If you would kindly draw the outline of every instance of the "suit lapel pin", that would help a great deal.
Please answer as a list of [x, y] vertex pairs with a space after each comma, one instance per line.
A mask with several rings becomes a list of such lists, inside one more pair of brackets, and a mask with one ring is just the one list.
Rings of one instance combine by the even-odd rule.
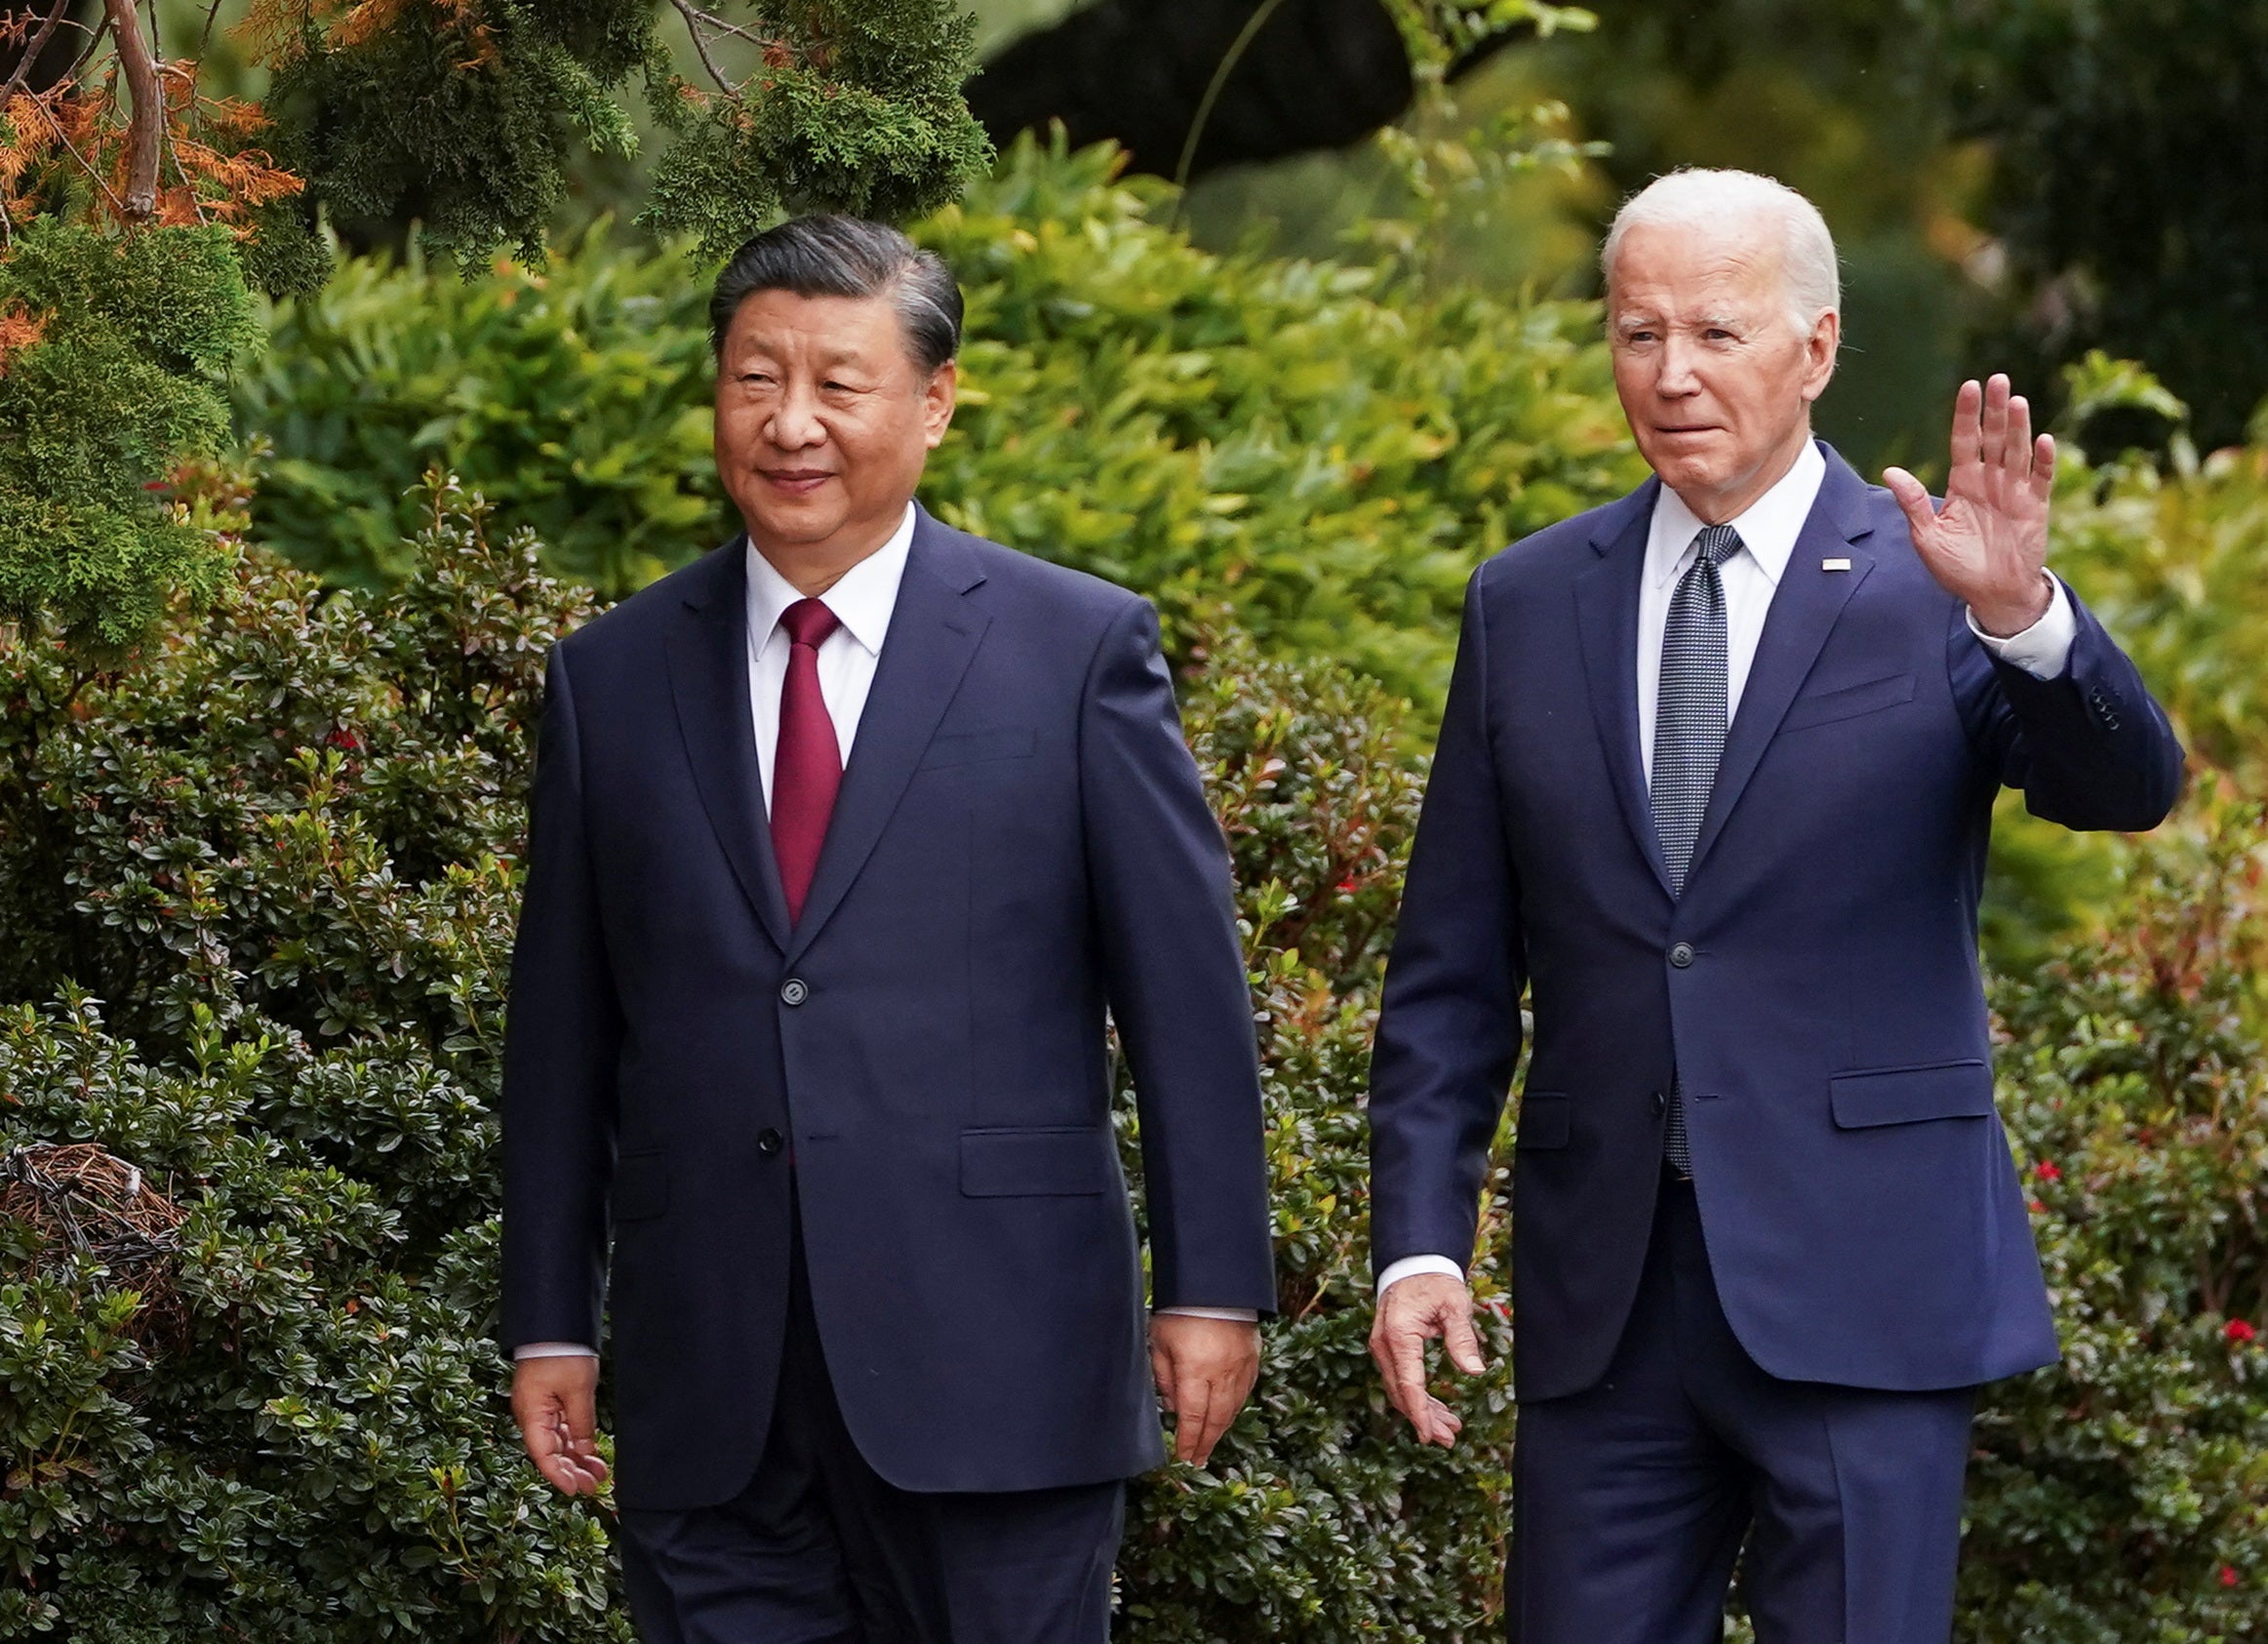
[[1830, 557], [1822, 559], [1821, 570], [1827, 572], [1849, 572], [1851, 568], [1851, 560], [1847, 557]]

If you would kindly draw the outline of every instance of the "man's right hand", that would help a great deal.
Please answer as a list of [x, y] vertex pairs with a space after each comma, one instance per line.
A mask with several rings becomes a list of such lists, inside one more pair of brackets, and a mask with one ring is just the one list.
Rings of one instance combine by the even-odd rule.
[[1464, 1281], [1442, 1273], [1418, 1273], [1398, 1280], [1379, 1297], [1370, 1345], [1393, 1404], [1411, 1422], [1421, 1442], [1452, 1446], [1461, 1428], [1461, 1418], [1430, 1393], [1427, 1381], [1426, 1343], [1442, 1339], [1450, 1362], [1460, 1372], [1473, 1376], [1487, 1369], [1473, 1322], [1471, 1298]]
[[608, 1474], [608, 1464], [598, 1456], [595, 1445], [595, 1399], [599, 1361], [591, 1355], [524, 1357], [516, 1362], [511, 1396], [512, 1409], [527, 1452], [544, 1477], [564, 1494], [598, 1494]]

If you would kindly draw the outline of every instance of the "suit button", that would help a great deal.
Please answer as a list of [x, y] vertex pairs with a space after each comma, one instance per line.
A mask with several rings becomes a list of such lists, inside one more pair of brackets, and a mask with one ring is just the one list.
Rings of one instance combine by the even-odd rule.
[[757, 1139], [757, 1145], [760, 1152], [768, 1156], [779, 1154], [784, 1145], [784, 1139], [779, 1131], [769, 1127], [761, 1131]]
[[808, 999], [810, 991], [807, 983], [801, 979], [792, 978], [784, 982], [779, 990], [779, 997], [784, 1004], [791, 1007], [799, 1006]]
[[1696, 954], [1691, 943], [1684, 942], [1679, 942], [1670, 948], [1667, 956], [1671, 965], [1677, 968], [1686, 968], [1691, 965]]
[[1652, 1110], [1657, 1118], [1665, 1116], [1667, 1109], [1667, 1099], [1665, 1093], [1658, 1090], [1651, 1093], [1651, 1099]]

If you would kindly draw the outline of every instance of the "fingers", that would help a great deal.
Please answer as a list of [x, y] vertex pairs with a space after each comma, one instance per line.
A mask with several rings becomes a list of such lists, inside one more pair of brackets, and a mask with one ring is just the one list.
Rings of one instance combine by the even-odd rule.
[[2056, 446], [2052, 435], [2044, 433], [2039, 435], [2033, 443], [2030, 476], [2031, 488], [2035, 501], [2045, 507], [2051, 497], [2056, 456]]
[[515, 1371], [511, 1404], [527, 1454], [545, 1479], [566, 1495], [597, 1494], [610, 1470], [597, 1452], [595, 1424], [596, 1363], [592, 1359], [524, 1359]]
[[1225, 1423], [1215, 1425], [1212, 1419], [1214, 1399], [1211, 1383], [1201, 1375], [1188, 1375], [1178, 1381], [1174, 1401], [1175, 1423], [1174, 1448], [1176, 1460], [1201, 1465], [1208, 1457]]
[[1444, 1335], [1445, 1347], [1451, 1362], [1465, 1375], [1477, 1375], [1486, 1372], [1487, 1365], [1472, 1319], [1469, 1297], [1463, 1306], [1452, 1312], [1445, 1322]]
[[1989, 467], [2005, 467], [2010, 425], [2010, 384], [2005, 374], [1993, 374], [1984, 386], [1979, 422], [1980, 440], [1976, 459]]
[[1951, 459], [1955, 470], [1979, 461], [1983, 438], [1981, 413], [1985, 397], [1982, 386], [1973, 379], [1963, 383], [1957, 393], [1951, 432]]
[[1380, 1370], [1391, 1404], [1414, 1426], [1421, 1441], [1433, 1442], [1432, 1401], [1425, 1385], [1424, 1334], [1410, 1328], [1386, 1329], [1381, 1324], [1381, 1334], [1373, 1337], [1373, 1355]]
[[1917, 542], [1926, 541], [1935, 522], [1935, 515], [1927, 488], [1907, 470], [1895, 466], [1884, 469], [1883, 480], [1906, 517], [1911, 533]]

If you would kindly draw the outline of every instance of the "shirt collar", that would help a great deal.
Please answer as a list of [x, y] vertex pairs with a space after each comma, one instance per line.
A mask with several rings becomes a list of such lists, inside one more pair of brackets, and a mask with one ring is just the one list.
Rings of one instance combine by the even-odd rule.
[[[887, 631], [909, 554], [916, 518], [915, 506], [909, 501], [902, 522], [882, 546], [853, 566], [819, 597], [837, 619], [843, 629], [871, 656], [878, 655]], [[754, 651], [761, 651], [769, 641], [786, 608], [804, 597], [749, 541], [746, 545], [748, 624]]]
[[[1787, 473], [1730, 524], [1738, 532], [1743, 547], [1774, 587], [1786, 567], [1825, 476], [1825, 461], [1815, 441], [1808, 440]], [[1666, 484], [1657, 493], [1650, 531], [1648, 556], [1649, 576], [1657, 585], [1671, 581], [1690, 565], [1693, 540], [1705, 525]]]

